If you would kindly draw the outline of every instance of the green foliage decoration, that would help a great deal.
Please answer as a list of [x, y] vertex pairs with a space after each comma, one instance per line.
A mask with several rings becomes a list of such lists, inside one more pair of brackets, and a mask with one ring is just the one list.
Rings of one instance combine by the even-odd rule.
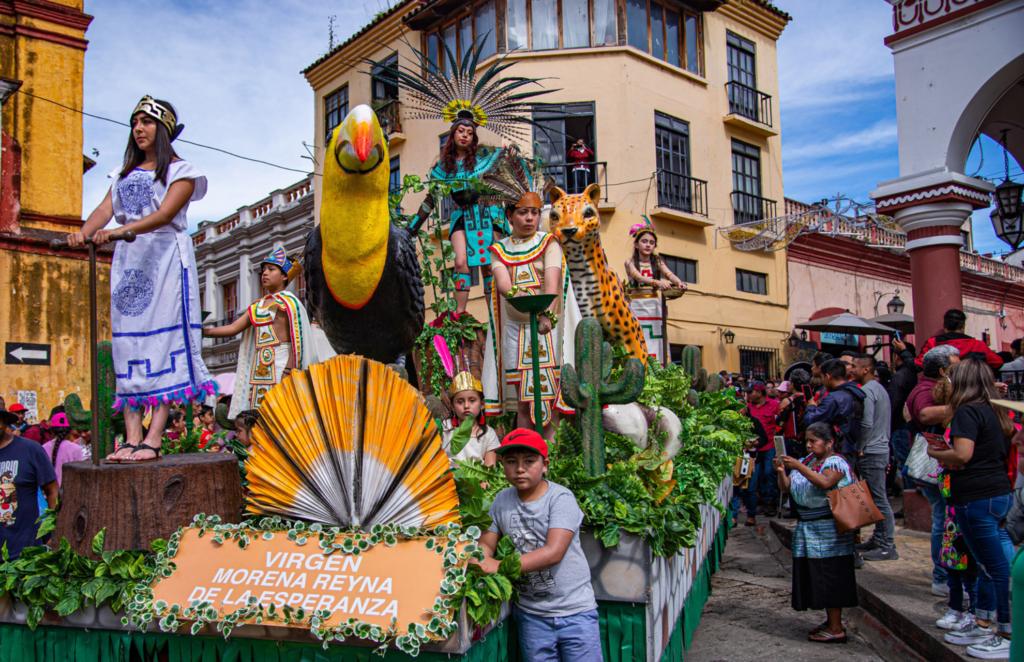
[[589, 475], [595, 476], [603, 473], [605, 462], [602, 421], [602, 406], [608, 404], [622, 404], [632, 402], [641, 394], [644, 384], [644, 365], [637, 359], [629, 359], [623, 365], [618, 380], [614, 382], [608, 381], [612, 371], [613, 351], [609, 343], [603, 342], [601, 325], [595, 318], [582, 319], [575, 332], [576, 365], [565, 364], [562, 369], [561, 392], [567, 403], [576, 409], [576, 418], [583, 444], [585, 466]]

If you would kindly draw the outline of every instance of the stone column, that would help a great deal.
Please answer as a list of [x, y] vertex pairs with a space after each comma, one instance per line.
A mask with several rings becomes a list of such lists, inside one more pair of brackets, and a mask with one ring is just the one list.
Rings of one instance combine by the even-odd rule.
[[919, 347], [928, 338], [941, 332], [944, 313], [951, 308], [963, 309], [961, 282], [960, 251], [963, 245], [960, 228], [974, 209], [988, 207], [994, 186], [942, 167], [882, 183], [870, 196], [875, 200], [878, 213], [892, 216], [907, 234], [906, 246], [911, 262], [912, 292], [916, 339]]
[[912, 292], [915, 323], [915, 335], [919, 345], [926, 339], [941, 332], [945, 312], [952, 308], [963, 309], [961, 282], [960, 251], [963, 245], [960, 227], [972, 212], [972, 205], [962, 202], [923, 203], [896, 211], [893, 215], [907, 234], [906, 248], [911, 262]]

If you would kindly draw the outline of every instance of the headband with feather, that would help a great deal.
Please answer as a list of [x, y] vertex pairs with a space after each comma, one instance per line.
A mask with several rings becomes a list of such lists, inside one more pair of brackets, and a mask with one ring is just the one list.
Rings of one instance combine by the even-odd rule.
[[473, 376], [469, 368], [469, 363], [465, 356], [462, 357], [462, 369], [456, 373], [454, 360], [450, 350], [444, 338], [436, 334], [433, 338], [433, 344], [436, 351], [441, 360], [444, 369], [448, 376], [452, 380], [448, 390], [450, 397], [454, 397], [456, 393], [469, 390], [483, 393], [483, 388], [480, 380]]
[[411, 119], [442, 119], [449, 123], [470, 122], [475, 126], [484, 127], [511, 141], [521, 141], [527, 138], [524, 125], [532, 125], [544, 130], [549, 129], [532, 120], [532, 98], [558, 90], [523, 90], [526, 85], [539, 85], [541, 79], [499, 76], [515, 63], [505, 61], [507, 54], [503, 55], [477, 77], [476, 71], [488, 34], [477, 38], [459, 61], [444, 42], [440, 60], [446, 71], [403, 38], [415, 56], [410, 67], [396, 62], [388, 63], [365, 59], [374, 69], [375, 77], [388, 77], [409, 93], [410, 101], [406, 106]]

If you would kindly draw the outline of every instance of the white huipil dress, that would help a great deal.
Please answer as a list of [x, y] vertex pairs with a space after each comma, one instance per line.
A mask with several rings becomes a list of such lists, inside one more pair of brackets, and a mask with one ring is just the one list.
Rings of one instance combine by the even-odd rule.
[[[167, 402], [195, 402], [217, 392], [217, 387], [201, 357], [201, 320], [197, 270], [192, 242], [187, 230], [187, 202], [171, 222], [155, 231], [137, 235], [133, 243], [117, 242], [111, 267], [111, 322], [116, 389], [115, 408], [153, 406]], [[195, 187], [189, 202], [203, 199], [207, 190], [207, 179], [190, 162], [179, 160], [169, 164], [165, 184], [155, 180], [155, 172], [137, 168], [122, 178], [119, 171], [112, 173], [111, 197], [115, 221], [121, 225], [137, 221], [159, 209], [171, 185], [178, 180], [193, 179]]]
[[[641, 327], [648, 353], [657, 363], [662, 363], [664, 329], [663, 325], [661, 300], [657, 290], [640, 287], [633, 290], [630, 308]], [[653, 278], [653, 269], [650, 262], [646, 263], [640, 262], [634, 266], [640, 273], [642, 277]], [[662, 274], [666, 267], [662, 266]]]

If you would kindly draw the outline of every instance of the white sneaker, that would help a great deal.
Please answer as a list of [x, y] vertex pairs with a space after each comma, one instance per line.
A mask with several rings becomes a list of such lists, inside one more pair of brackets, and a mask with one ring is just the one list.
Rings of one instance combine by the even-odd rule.
[[984, 627], [978, 625], [973, 619], [970, 623], [958, 630], [953, 630], [945, 634], [944, 638], [946, 642], [957, 645], [968, 646], [985, 643], [991, 639], [996, 633], [994, 626]]
[[987, 641], [973, 645], [967, 647], [967, 654], [975, 658], [986, 659], [1009, 659], [1010, 656], [1011, 644], [1010, 640], [996, 634]]
[[945, 583], [941, 583], [933, 582], [931, 586], [931, 593], [936, 596], [943, 597], [948, 597], [950, 592], [949, 587]]
[[969, 618], [968, 614], [949, 608], [944, 617], [936, 621], [936, 626], [945, 630], [961, 630], [966, 623], [964, 622]]

